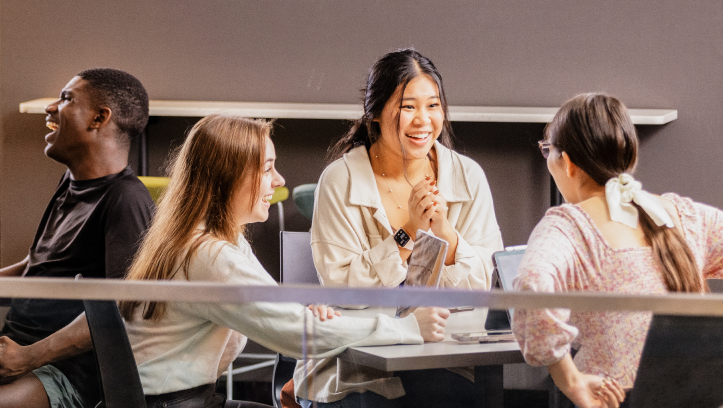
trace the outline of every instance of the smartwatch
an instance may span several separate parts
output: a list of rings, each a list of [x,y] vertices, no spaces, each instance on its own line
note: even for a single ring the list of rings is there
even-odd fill
[[[408,250],[412,250],[414,246],[414,242],[411,238],[403,229],[399,228],[393,237],[395,241],[400,247]]]

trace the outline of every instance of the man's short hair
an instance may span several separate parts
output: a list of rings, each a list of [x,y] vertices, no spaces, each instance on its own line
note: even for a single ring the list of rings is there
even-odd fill
[[[143,132],[148,121],[149,113],[149,101],[147,92],[139,80],[133,76],[123,71],[110,68],[93,68],[79,72],[77,76],[85,80],[89,85],[88,90],[96,107],[107,107],[111,109],[114,122],[122,133],[119,137],[118,142],[130,146],[130,139],[139,135]]]

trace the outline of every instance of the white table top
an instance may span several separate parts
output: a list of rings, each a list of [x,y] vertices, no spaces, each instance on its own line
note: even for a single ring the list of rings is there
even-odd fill
[[[442,368],[525,363],[517,342],[481,343],[461,343],[451,338],[451,333],[468,332],[476,332],[484,330],[484,324],[487,313],[487,308],[476,308],[472,311],[452,314],[448,320],[445,332],[445,340],[438,343],[426,343],[422,345],[401,345],[366,347],[353,347],[340,354],[338,358],[386,371]],[[342,314],[350,316],[369,316],[378,313],[393,315],[395,309],[383,308],[371,308],[363,310],[343,310]]]

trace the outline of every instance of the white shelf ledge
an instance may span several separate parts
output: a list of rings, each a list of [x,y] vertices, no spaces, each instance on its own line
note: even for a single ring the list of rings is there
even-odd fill
[[[353,104],[340,104],[241,102],[195,101],[182,101],[150,100],[150,116],[202,117],[213,113],[226,112],[248,117],[265,118],[326,119],[344,119],[351,120],[358,119],[362,114],[362,106]],[[495,107],[473,106],[449,106],[450,121],[487,122],[549,123],[559,108],[551,107]],[[661,125],[677,119],[677,110],[669,109],[628,109],[634,124]],[[55,98],[43,98],[21,103],[19,107],[21,113],[45,114],[45,106],[56,100]]]

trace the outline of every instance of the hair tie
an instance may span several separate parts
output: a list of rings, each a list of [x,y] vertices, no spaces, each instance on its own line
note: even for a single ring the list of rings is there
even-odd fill
[[[644,210],[658,226],[666,225],[669,229],[674,227],[672,219],[660,201],[658,197],[652,195],[642,189],[642,184],[627,173],[622,173],[620,176],[611,178],[605,185],[606,199],[608,205],[610,216],[613,221],[618,222],[633,228],[637,228],[639,218],[638,209],[629,203],[634,202]]]

